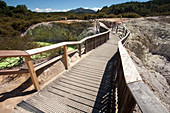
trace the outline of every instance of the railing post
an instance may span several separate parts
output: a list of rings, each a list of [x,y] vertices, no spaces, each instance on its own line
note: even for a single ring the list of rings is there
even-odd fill
[[[65,45],[64,48],[64,58],[65,68],[68,69],[68,60],[67,49],[67,45]]]
[[[100,46],[102,43],[102,39],[101,41],[102,37],[100,36],[99,35],[100,42]]]
[[[127,28],[125,31],[125,36],[127,33]]]
[[[116,34],[118,31],[118,25],[116,28]]]
[[[110,36],[110,31],[107,35],[107,40],[109,40]]]
[[[79,44],[79,57],[81,57],[81,44]]]
[[[88,51],[87,52],[88,47],[88,40],[86,40],[85,43],[85,55]]]
[[[94,50],[96,47],[96,37],[94,37]]]
[[[37,77],[35,70],[33,65],[32,60],[30,56],[25,56],[26,63],[31,77],[32,83],[33,81],[34,86],[37,91],[41,89],[40,88]]]
[[[88,51],[91,51],[92,46],[92,42],[90,38],[88,41]]]
[[[104,33],[103,38],[103,43],[105,43],[105,39],[106,35]]]
[[[105,34],[104,42],[108,41],[107,40],[107,34]]]
[[[103,43],[103,35],[101,35],[101,46]]]
[[[93,45],[94,47],[93,41],[93,37],[90,41],[91,45],[90,43],[90,50],[94,49]]]
[[[110,33],[109,31],[106,35],[106,41],[107,41],[110,34]]]

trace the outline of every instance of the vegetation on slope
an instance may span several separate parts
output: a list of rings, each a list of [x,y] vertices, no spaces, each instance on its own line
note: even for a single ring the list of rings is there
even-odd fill
[[[168,0],[152,0],[154,1],[142,2],[130,2],[114,5],[113,5],[109,7],[106,6],[101,9],[101,10],[97,12],[97,14],[101,14],[105,15],[112,14],[121,16],[122,15],[124,17],[132,17],[149,16],[155,16],[166,15],[170,15],[170,1]]]
[[[93,26],[93,24],[89,22],[77,22],[69,24],[62,23],[58,23],[52,22],[47,25],[40,25],[36,27],[33,29],[29,30],[27,34],[32,36],[31,40],[43,42],[57,43],[65,41],[75,41],[80,40],[85,37],[89,35],[89,34],[84,35],[84,37],[79,37],[79,36],[82,32],[88,28]]]

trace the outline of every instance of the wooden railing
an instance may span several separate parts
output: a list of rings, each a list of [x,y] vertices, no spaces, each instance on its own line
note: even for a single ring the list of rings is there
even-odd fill
[[[123,37],[121,39],[118,43],[118,58],[117,69],[116,82],[116,86],[115,90],[117,91],[118,95],[118,100],[117,104],[118,108],[118,113],[132,113],[134,109],[136,104],[138,105],[142,113],[169,113],[167,109],[162,105],[160,101],[149,89],[144,83],[137,70],[129,55],[124,46],[125,45],[130,34],[130,31],[124,26],[122,26],[119,30],[119,26],[117,26],[116,32],[122,32]]]
[[[109,39],[109,36],[110,30],[106,30],[108,31],[91,36],[85,38],[79,41],[62,42],[57,44],[52,45],[39,48],[24,51],[14,50],[0,50],[0,56],[1,58],[12,57],[24,57],[27,65],[28,69],[12,70],[0,70],[0,75],[12,74],[23,73],[29,73],[31,75],[31,79],[33,83],[36,90],[39,90],[40,88],[37,78],[36,71],[37,70],[46,65],[43,64],[38,66],[39,67],[34,67],[33,64],[31,57],[33,55],[39,54],[42,53],[56,49],[61,48],[59,47],[64,47],[64,58],[65,68],[68,69],[68,57],[67,46],[70,45],[79,45],[79,49],[75,51],[77,51],[79,52],[79,56],[81,57],[82,51],[82,44],[84,44],[85,52],[86,53],[91,50],[94,49],[104,43]],[[55,61],[62,57],[63,56],[59,56],[59,57],[52,59],[52,61],[50,61],[50,63]]]

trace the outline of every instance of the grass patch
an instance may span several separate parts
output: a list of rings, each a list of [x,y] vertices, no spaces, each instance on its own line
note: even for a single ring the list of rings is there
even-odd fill
[[[4,68],[5,67],[11,67],[15,65],[16,63],[17,65],[17,62],[21,59],[18,57],[7,57],[9,58],[5,58],[2,63],[1,61],[0,64],[0,69]]]
[[[75,50],[73,46],[72,45],[68,45],[70,46],[67,46],[67,51],[71,51]]]
[[[44,42],[33,42],[35,43],[40,47],[52,45],[54,43]]]

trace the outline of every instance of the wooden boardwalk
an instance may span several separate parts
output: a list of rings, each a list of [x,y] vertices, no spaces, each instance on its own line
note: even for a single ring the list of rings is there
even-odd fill
[[[113,95],[112,95],[114,83],[113,76],[115,71],[116,56],[115,54],[117,50],[117,46],[119,39],[118,37],[112,34],[111,33],[110,38],[107,42],[93,50],[84,58],[75,65],[65,72],[52,82],[46,86],[36,94],[30,98],[18,104],[15,108],[15,112],[17,113],[22,112],[22,113],[31,112],[53,112],[58,113],[62,112],[67,113],[72,112],[70,113],[77,112],[111,112],[110,110],[112,106]]]

